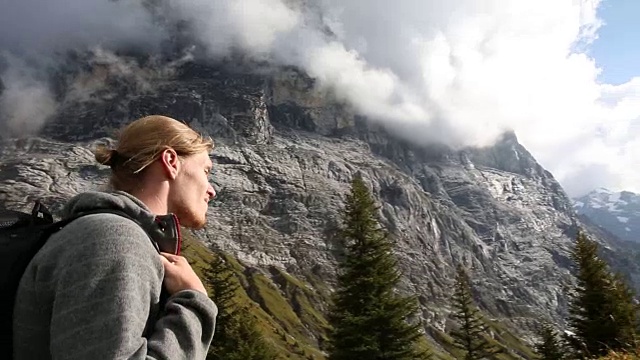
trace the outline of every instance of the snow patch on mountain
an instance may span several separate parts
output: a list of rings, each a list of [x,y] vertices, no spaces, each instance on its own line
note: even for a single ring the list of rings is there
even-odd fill
[[[585,216],[602,228],[624,240],[639,242],[640,237],[640,201],[640,195],[627,191],[620,191],[616,192],[603,188],[599,188],[579,198],[573,199],[573,207],[576,212]]]

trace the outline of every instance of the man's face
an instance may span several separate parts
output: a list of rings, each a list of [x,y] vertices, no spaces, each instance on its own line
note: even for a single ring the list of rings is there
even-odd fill
[[[204,227],[206,223],[206,215],[208,207],[208,202],[215,197],[215,191],[209,182],[208,177],[212,167],[212,163],[206,151],[202,152],[182,159],[181,165],[175,180],[171,186],[169,197],[169,211],[175,214],[182,225],[188,228],[199,229]]]

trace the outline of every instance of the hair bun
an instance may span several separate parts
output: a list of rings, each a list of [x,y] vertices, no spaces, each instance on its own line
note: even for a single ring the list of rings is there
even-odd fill
[[[109,149],[104,145],[99,145],[95,152],[95,158],[100,164],[108,166],[113,167],[114,163],[115,163],[118,156],[117,150],[113,149]]]

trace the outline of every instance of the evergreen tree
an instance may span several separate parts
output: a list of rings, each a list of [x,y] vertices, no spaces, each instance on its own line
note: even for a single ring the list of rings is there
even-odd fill
[[[561,344],[556,332],[551,325],[544,323],[539,330],[539,334],[540,340],[535,346],[535,350],[537,354],[540,358],[540,360],[560,360],[564,359],[564,355],[565,353],[562,348]]]
[[[494,355],[502,352],[490,343],[485,336],[487,332],[488,328],[483,320],[479,310],[475,305],[471,292],[470,280],[465,270],[459,265],[457,268],[454,289],[453,302],[454,310],[453,317],[458,320],[460,327],[452,331],[451,335],[454,339],[454,345],[465,352],[465,360],[475,360],[489,358]]]
[[[401,297],[393,291],[401,276],[392,253],[392,245],[388,238],[388,234],[380,227],[375,215],[377,209],[368,189],[360,177],[355,177],[351,184],[351,192],[348,196],[346,204],[345,225],[342,234],[345,250],[345,259],[339,265],[338,286],[333,296],[333,301],[328,318],[333,329],[329,330],[329,360],[356,359],[387,360],[416,359],[427,358],[427,352],[417,351],[417,341],[422,335],[420,331],[421,324],[410,325],[407,321],[408,317],[417,311],[418,306],[415,297]]]
[[[242,308],[238,308],[234,311],[232,316],[228,317],[228,322],[224,325],[225,331],[224,338],[218,338],[216,334],[212,343],[210,352],[206,359],[211,360],[272,360],[276,358],[277,354],[274,348],[266,342],[262,333],[259,329],[255,317],[251,315],[247,307]]]
[[[577,233],[576,244],[572,257],[577,267],[577,283],[571,298],[569,309],[570,317],[568,321],[573,335],[566,339],[573,348],[576,356],[581,358],[604,355],[611,350],[615,351],[627,349],[635,345],[636,307],[633,293],[619,275],[610,272],[606,263],[598,257],[598,247],[596,243],[590,240],[582,233]]]
[[[227,264],[221,254],[218,254],[204,273],[204,278],[211,291],[211,298],[216,304],[218,312],[214,337],[206,360],[271,360],[276,357],[276,353],[272,346],[266,342],[257,326],[256,320],[250,313],[247,307],[241,307],[236,301],[236,292],[239,286],[236,276],[233,271]]]

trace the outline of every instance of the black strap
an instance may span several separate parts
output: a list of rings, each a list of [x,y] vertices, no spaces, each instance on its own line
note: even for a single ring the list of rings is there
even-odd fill
[[[31,212],[31,224],[52,225],[44,230],[44,235],[47,237],[60,230],[71,222],[83,216],[94,214],[107,213],[115,214],[126,218],[134,222],[145,231],[157,252],[160,253],[160,247],[157,242],[149,232],[149,229],[145,228],[142,223],[129,215],[123,211],[114,209],[96,209],[77,213],[74,215],[63,219],[57,222],[53,222],[53,217],[50,211],[42,204],[40,200],[36,200],[33,208]]]
[[[31,213],[33,222],[36,223],[53,223],[53,217],[49,210],[38,200],[36,200],[33,208]]]

